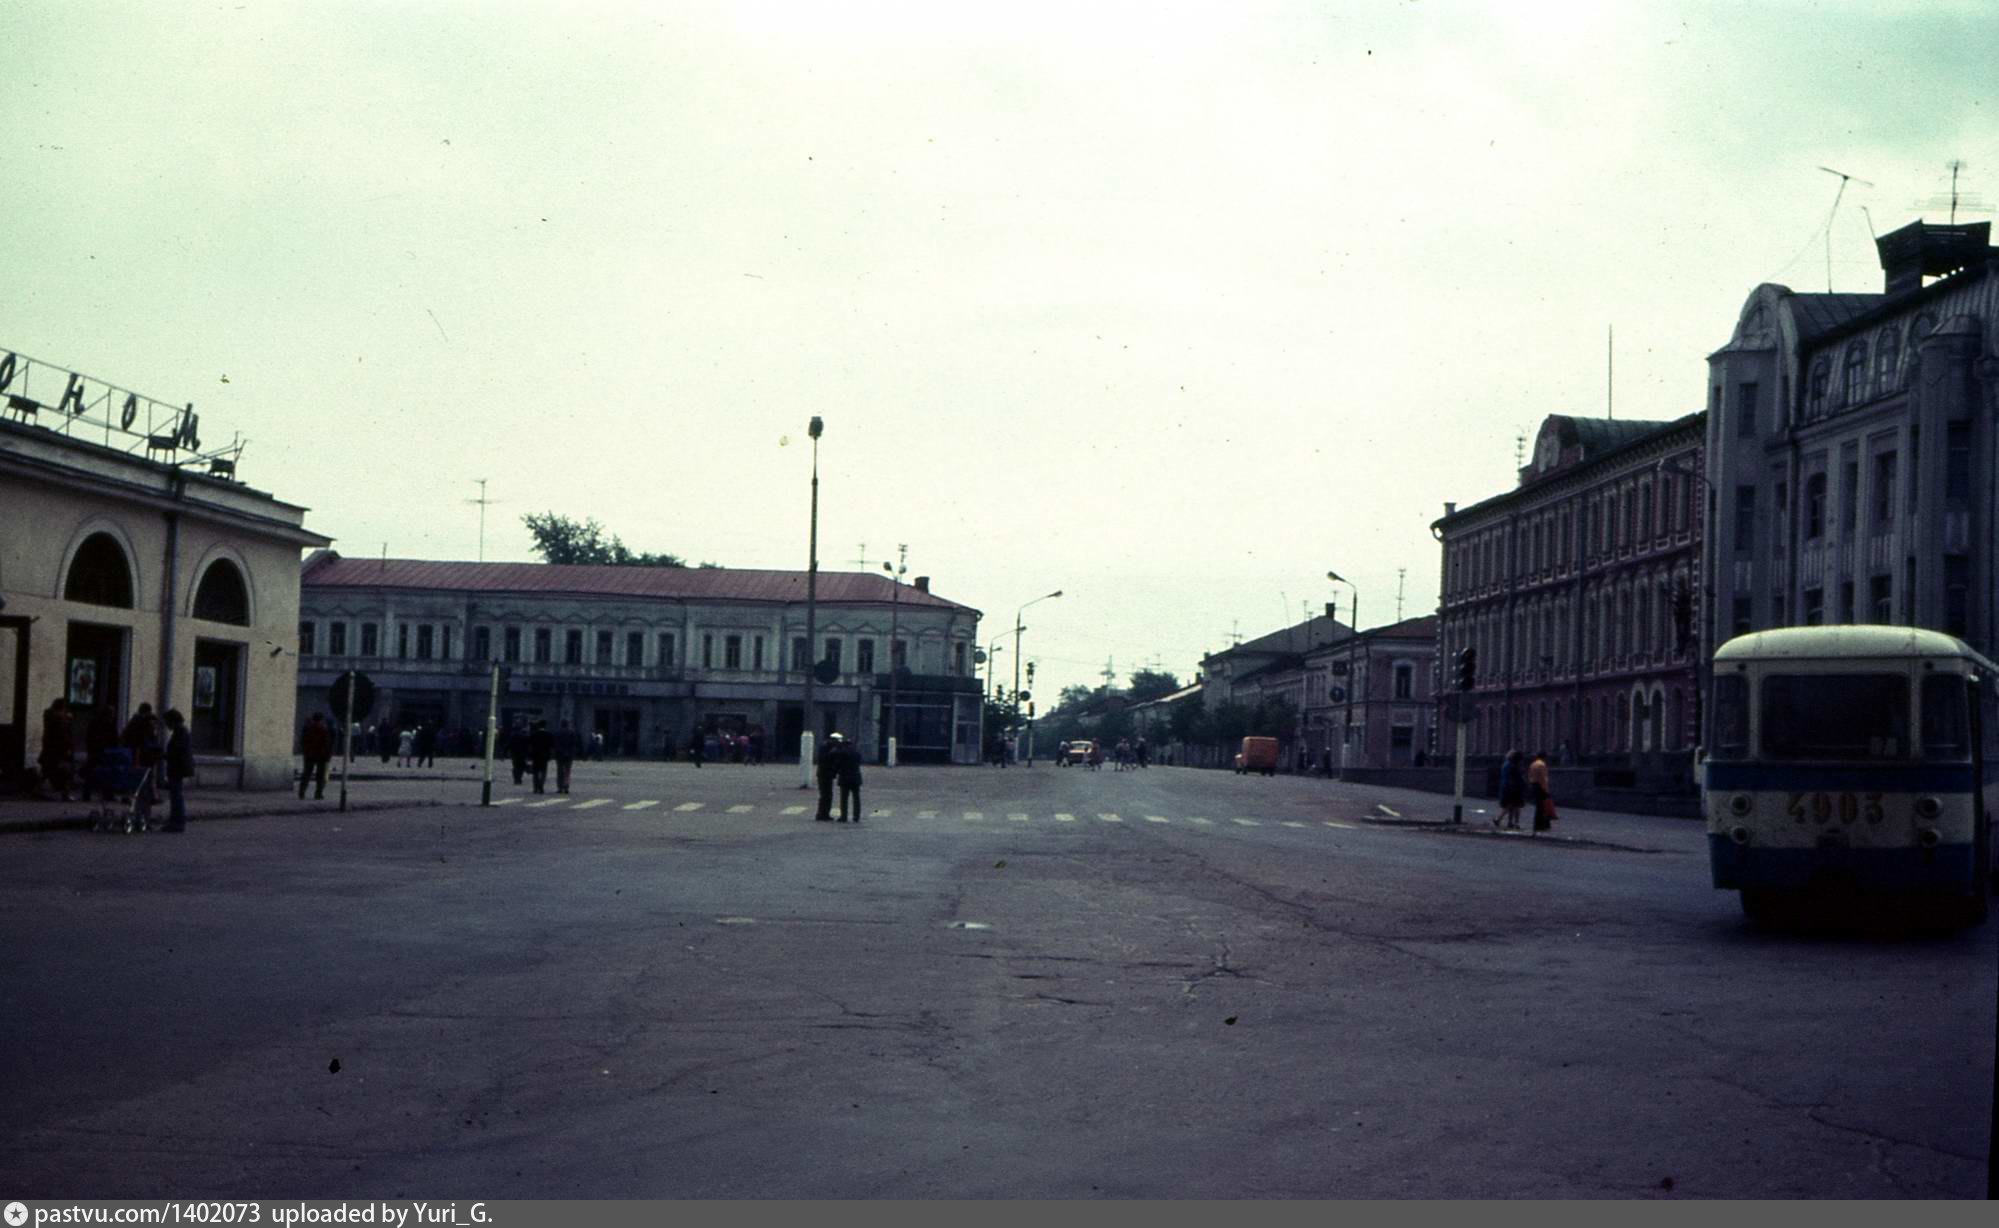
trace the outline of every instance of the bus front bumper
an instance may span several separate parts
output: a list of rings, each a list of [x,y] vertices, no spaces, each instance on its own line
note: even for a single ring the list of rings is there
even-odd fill
[[[1983,886],[1975,866],[1975,848],[1969,844],[1940,844],[1930,848],[1760,847],[1754,844],[1737,844],[1728,834],[1710,833],[1709,841],[1714,887],[1726,889],[1800,890],[1836,885],[1865,890],[1959,894],[1969,893]]]

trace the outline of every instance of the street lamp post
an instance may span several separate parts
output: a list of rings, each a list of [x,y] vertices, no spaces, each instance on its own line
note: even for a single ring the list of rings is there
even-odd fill
[[[904,560],[899,567],[886,562],[881,565],[889,575],[892,583],[892,612],[891,635],[888,654],[890,678],[888,724],[888,734],[885,746],[885,761],[887,766],[897,766],[899,727],[897,723],[898,671],[897,649],[899,641],[899,602],[900,576],[906,573],[906,545],[899,546],[899,559]]]
[[[1012,718],[1011,725],[1014,730],[1018,730],[1020,717],[1019,710],[1020,672],[1021,665],[1020,650],[1020,638],[1024,628],[1021,618],[1026,608],[1045,600],[1062,597],[1062,590],[1057,590],[1034,599],[1017,609],[1014,631],[1014,693],[1012,701]],[[1031,766],[1031,759],[1027,765]]]
[[[1346,699],[1340,764],[1343,775],[1348,766],[1352,737],[1353,694],[1358,675],[1354,667],[1352,645],[1361,640],[1358,616],[1358,590],[1354,583],[1331,570],[1326,573],[1328,580],[1347,585],[1352,592],[1350,621],[1351,635],[1347,654],[1348,672],[1345,688]]]
[[[823,420],[815,415],[809,420],[808,433],[812,443],[811,499],[808,565],[806,672],[803,702],[803,717],[800,746],[801,788],[811,788],[813,784],[813,753],[815,741],[816,712],[814,647],[816,640],[817,517],[819,480],[817,460],[818,442],[823,432]]]

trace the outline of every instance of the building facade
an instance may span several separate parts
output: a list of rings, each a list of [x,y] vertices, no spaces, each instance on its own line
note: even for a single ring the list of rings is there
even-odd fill
[[[1409,767],[1433,754],[1437,715],[1433,699],[1438,632],[1437,616],[1427,615],[1353,634],[1306,655],[1307,695],[1319,701],[1306,709],[1308,742],[1319,762],[1355,769]]]
[[[1702,628],[1709,650],[1737,634],[1774,627],[1839,623],[1903,624],[1945,631],[1989,654],[1999,647],[1999,574],[1995,574],[1995,499],[1999,499],[1999,458],[1993,422],[1999,401],[1999,250],[1990,246],[1990,224],[1933,226],[1918,222],[1876,240],[1885,280],[1881,293],[1809,294],[1766,283],[1749,294],[1728,343],[1709,357],[1706,471],[1716,496],[1715,530],[1709,540],[1713,619]]]
[[[823,663],[813,687],[819,737],[840,730],[879,762],[888,734],[891,691],[900,761],[977,763],[981,738],[980,685],[973,668],[979,611],[931,594],[926,576],[909,586],[870,572],[818,574],[815,655],[807,641],[806,573],[715,568],[668,568],[346,559],[324,550],[305,561],[297,633],[300,642],[299,711],[330,711],[328,689],[349,668],[366,674],[377,690],[374,717],[405,725],[426,723],[460,735],[483,732],[495,666],[502,674],[499,714],[503,730],[519,720],[569,721],[582,735],[600,734],[610,755],[658,757],[703,732],[758,734],[776,755],[798,754],[808,667]]]
[[[284,788],[291,780],[300,550],[328,543],[304,527],[304,511],[234,480],[234,458],[201,454],[196,416],[66,370],[0,350],[0,559],[0,786],[18,786],[41,755],[42,713],[59,696],[69,703],[78,751],[91,720],[106,711],[122,727],[140,702],[185,714],[196,754],[197,786]]]
[[[1431,528],[1443,545],[1437,668],[1447,675],[1464,647],[1477,650],[1468,744],[1471,753],[1491,758],[1511,749],[1548,751],[1571,763],[1630,770],[1640,778],[1675,783],[1694,744],[1698,720],[1695,620],[1699,618],[1702,532],[1707,519],[1701,458],[1707,415],[1693,414],[1675,421],[1621,421],[1553,415],[1544,420],[1516,489],[1461,510],[1450,504]]]

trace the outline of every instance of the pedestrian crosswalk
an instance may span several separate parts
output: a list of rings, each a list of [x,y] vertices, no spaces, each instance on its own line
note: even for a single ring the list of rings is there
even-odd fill
[[[525,795],[496,798],[490,803],[493,808],[516,806],[526,810],[551,810],[559,808],[578,813],[614,806],[637,817],[730,817],[762,816],[797,817],[809,813],[814,807],[802,803],[674,801],[661,798],[624,799],[620,798]],[[1270,824],[1290,830],[1312,830],[1315,824],[1304,820],[1230,816],[1220,820],[1203,815],[1178,816],[1148,813],[1133,817],[1153,826],[1213,829],[1220,823],[1239,828],[1259,828]],[[993,831],[987,811],[910,807],[901,811],[907,821],[920,822],[957,818],[961,825],[982,825]],[[1011,824],[1077,824],[1080,816],[1071,812],[1036,813],[1030,810],[1003,810],[991,815]],[[1363,820],[1375,816],[1357,816],[1356,822],[1319,818],[1316,826],[1347,831],[1363,830]],[[1098,812],[1081,818],[1093,818],[1102,824],[1128,826],[1126,816],[1115,812]],[[871,819],[889,818],[899,813],[895,807],[871,807],[866,814]]]

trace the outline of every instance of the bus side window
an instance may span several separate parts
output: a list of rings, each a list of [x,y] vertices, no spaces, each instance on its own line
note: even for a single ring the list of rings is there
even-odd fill
[[[1963,760],[1970,757],[1973,716],[1969,709],[1971,704],[1980,702],[1978,688],[1967,678],[1954,674],[1930,674],[1923,679],[1921,697],[1921,731],[1924,756],[1935,759]]]
[[[1740,674],[1723,674],[1713,679],[1713,746],[1709,752],[1711,757],[1722,760],[1747,758],[1749,749],[1749,699],[1747,679]]]

